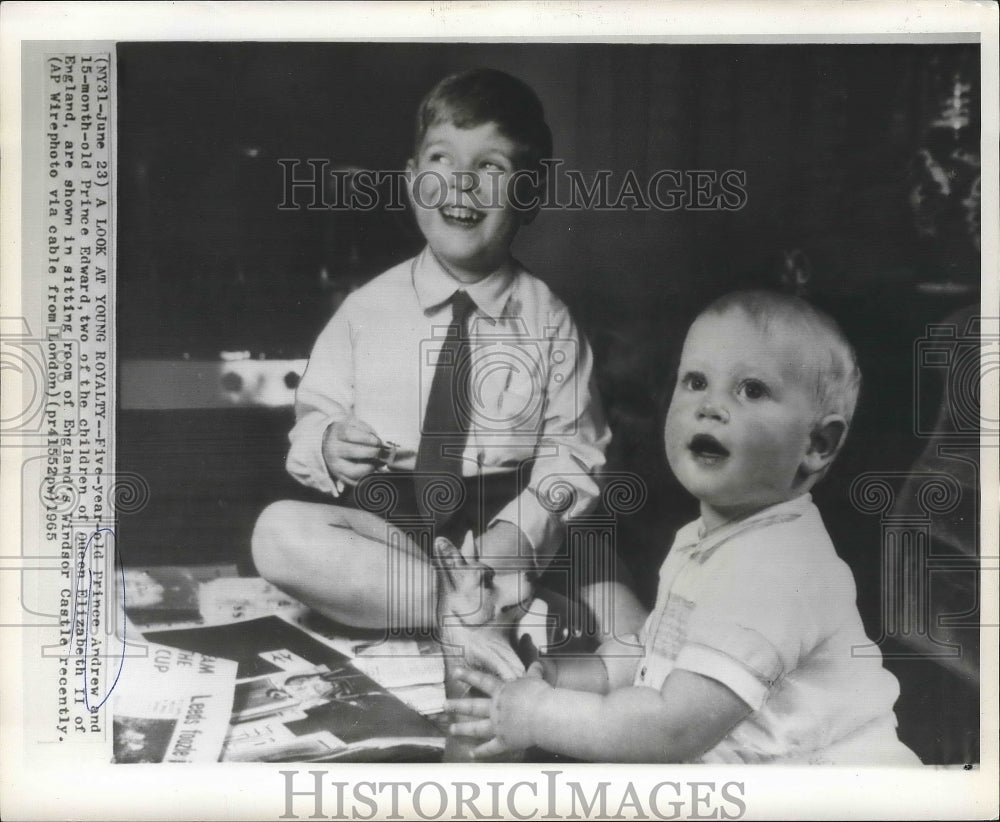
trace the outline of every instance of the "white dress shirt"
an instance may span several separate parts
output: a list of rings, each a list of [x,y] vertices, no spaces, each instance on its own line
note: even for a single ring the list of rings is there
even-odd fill
[[[535,460],[527,487],[494,518],[516,524],[532,544],[537,562],[543,568],[562,537],[567,520],[591,510],[599,492],[597,478],[610,437],[592,382],[593,357],[588,344],[579,333],[566,306],[540,281],[513,260],[474,285],[455,281],[427,247],[420,255],[397,265],[349,295],[317,339],[296,395],[296,421],[286,465],[293,478],[308,486],[336,497],[342,489],[330,474],[322,455],[322,436],[329,425],[352,415],[370,425],[382,440],[399,446],[390,469],[413,470],[430,386],[451,314],[449,299],[457,289],[465,290],[476,304],[468,329],[472,348],[472,424],[465,450],[465,475],[514,470],[526,460]]]

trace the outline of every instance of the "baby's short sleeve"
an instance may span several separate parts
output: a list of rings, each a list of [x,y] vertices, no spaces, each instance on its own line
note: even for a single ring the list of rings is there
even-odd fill
[[[807,564],[800,546],[789,545],[781,539],[796,528],[775,527],[761,530],[768,542],[759,539],[741,540],[719,548],[704,564],[691,593],[695,603],[689,617],[685,640],[673,665],[714,679],[728,686],[755,711],[761,708],[773,687],[783,676],[800,665],[804,656],[819,643],[821,614],[825,604],[815,581],[825,571]]]

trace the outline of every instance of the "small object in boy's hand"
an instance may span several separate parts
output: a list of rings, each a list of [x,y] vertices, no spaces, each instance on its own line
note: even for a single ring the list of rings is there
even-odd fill
[[[394,442],[388,441],[384,441],[379,444],[376,456],[376,461],[385,465],[391,464],[395,460],[397,452],[400,446]]]

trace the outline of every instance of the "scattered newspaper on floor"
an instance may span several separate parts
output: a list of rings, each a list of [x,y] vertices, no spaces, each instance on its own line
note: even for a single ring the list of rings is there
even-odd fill
[[[170,762],[174,763],[213,762],[218,760],[229,729],[237,669],[236,661],[158,644],[150,644],[148,656],[130,658],[127,676],[122,677],[113,695],[113,761],[117,763]]]
[[[273,615],[228,623],[145,632],[146,641],[172,646],[191,656],[216,655],[234,659],[226,712],[226,724],[216,741],[215,757],[225,761],[329,761],[345,759],[356,761],[439,761],[446,740],[442,728],[426,715],[442,711],[443,683],[424,683],[389,689],[356,664],[361,657],[352,658],[306,631],[292,619]],[[394,672],[424,658],[440,661],[440,654],[421,653],[419,641],[407,646],[396,642],[396,657],[366,660],[372,670],[382,670],[371,663],[382,663],[387,680],[432,679],[434,662],[413,665],[416,675],[405,678]]]
[[[127,614],[146,630],[222,625],[275,615],[353,661],[356,668],[376,681],[413,709],[425,715],[439,714],[444,708],[444,662],[440,646],[429,637],[414,639],[387,636],[383,631],[353,628],[324,618],[262,578],[237,576],[236,566],[152,566],[125,570],[125,599]]]

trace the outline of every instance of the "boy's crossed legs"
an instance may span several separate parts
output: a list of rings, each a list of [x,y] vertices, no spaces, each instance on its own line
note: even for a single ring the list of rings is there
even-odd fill
[[[427,555],[411,535],[372,512],[346,506],[289,500],[273,503],[259,516],[252,538],[253,559],[260,575],[323,615],[347,625],[368,628],[430,630],[435,624],[437,595],[436,574]]]
[[[393,630],[430,630],[438,627],[439,583],[433,560],[412,534],[372,512],[342,505],[282,500],[267,507],[258,520],[252,538],[253,559],[260,575],[326,617],[352,626]],[[595,634],[586,638],[598,644],[612,637],[637,633],[647,613],[617,572],[609,579],[598,579],[582,584],[577,591],[539,590],[552,612],[563,615],[591,613],[588,628]],[[504,622],[512,626],[525,614],[532,595],[527,568],[523,573],[484,575]],[[475,563],[471,539],[463,547],[466,562]]]

